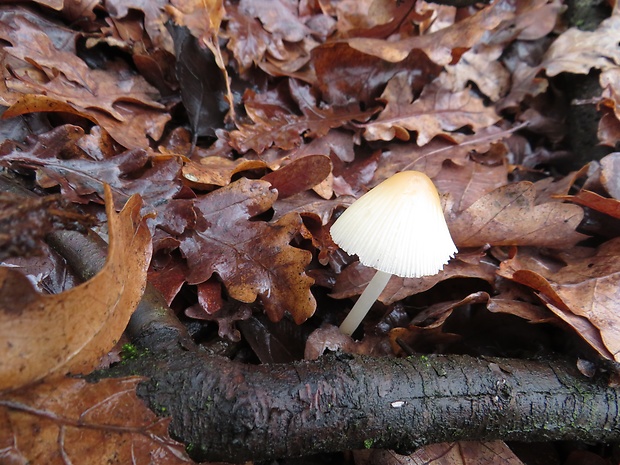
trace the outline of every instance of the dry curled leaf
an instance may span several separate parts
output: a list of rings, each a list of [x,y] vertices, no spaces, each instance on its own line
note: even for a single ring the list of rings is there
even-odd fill
[[[110,188],[106,188],[106,201],[110,242],[106,263],[100,272],[88,281],[72,289],[57,295],[43,295],[36,292],[26,277],[11,268],[0,268],[0,339],[7,342],[0,348],[0,390],[16,388],[52,375],[62,375],[68,372],[77,373],[87,373],[97,366],[99,359],[107,353],[119,339],[140,299],[146,284],[146,273],[151,255],[151,237],[144,221],[140,216],[141,200],[139,196],[131,197],[122,211],[117,214],[114,210]]]

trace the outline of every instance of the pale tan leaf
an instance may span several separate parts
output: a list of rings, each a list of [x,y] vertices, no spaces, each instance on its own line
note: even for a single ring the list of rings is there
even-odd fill
[[[572,246],[587,237],[575,231],[583,217],[583,211],[580,206],[555,202],[550,202],[539,205],[535,204],[536,189],[531,182],[521,182],[501,187],[483,196],[464,211],[457,214],[452,213],[447,216],[448,224],[454,240],[458,247],[478,247],[486,244],[497,245],[528,245],[558,248]]]
[[[139,196],[132,196],[119,214],[114,211],[110,188],[106,185],[106,201],[110,242],[106,263],[100,272],[90,280],[68,291],[55,295],[39,295],[24,276],[9,268],[0,268],[0,340],[4,341],[0,348],[0,390],[11,389],[39,380],[47,376],[69,372],[84,373],[91,371],[119,339],[142,295],[146,282],[146,273],[152,252],[150,232],[140,215],[141,200]]]

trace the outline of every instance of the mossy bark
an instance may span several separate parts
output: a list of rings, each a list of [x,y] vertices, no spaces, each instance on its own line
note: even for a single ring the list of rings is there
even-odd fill
[[[292,364],[246,365],[192,351],[174,350],[155,362],[143,357],[136,371],[150,377],[139,389],[139,394],[152,406],[172,416],[171,433],[191,446],[196,459],[215,461],[240,462],[248,460],[264,460],[368,447],[411,451],[422,445],[446,441],[499,439],[525,441],[573,440],[607,442],[620,440],[619,390],[606,386],[602,379],[594,380],[583,377],[571,362],[428,355],[400,359],[364,357],[339,354],[326,356],[316,361],[305,361]],[[166,343],[169,348],[179,345]]]

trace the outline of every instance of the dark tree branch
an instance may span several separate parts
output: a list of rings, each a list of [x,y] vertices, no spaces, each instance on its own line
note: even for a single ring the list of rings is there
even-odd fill
[[[138,390],[153,410],[172,417],[171,430],[174,436],[189,445],[197,459],[233,461],[262,460],[360,448],[370,443],[375,447],[408,451],[429,443],[470,439],[485,440],[497,439],[527,441],[571,440],[609,442],[620,440],[620,389],[607,386],[603,377],[589,379],[580,374],[571,361],[530,361],[493,358],[477,359],[465,356],[420,355],[403,359],[362,357],[339,354],[292,364],[250,366],[203,354],[189,339],[184,328],[151,287],[133,317],[129,329],[136,344],[149,349],[146,355],[109,371],[106,375],[141,374],[149,378]],[[103,264],[104,250],[94,238],[67,232],[56,234],[51,240],[75,269],[88,278]]]
[[[153,371],[145,368],[150,380],[141,387],[140,394],[157,410],[163,408],[172,415],[171,429],[174,435],[194,447],[200,459],[241,462],[362,448],[370,441],[374,447],[411,451],[424,444],[449,441],[499,439],[525,441],[574,440],[604,442],[620,439],[619,390],[585,378],[569,362],[496,359],[477,359],[466,356],[420,356],[398,359],[338,355],[292,364],[249,366],[193,352],[169,354]]]

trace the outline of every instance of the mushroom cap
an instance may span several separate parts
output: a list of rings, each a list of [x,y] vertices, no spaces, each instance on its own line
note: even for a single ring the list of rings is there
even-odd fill
[[[438,273],[454,254],[458,251],[452,239],[443,214],[439,195],[432,181],[426,174],[415,171],[405,171],[394,174],[358,199],[335,221],[330,230],[332,238],[347,254],[356,254],[363,265],[403,277],[421,277]]]

